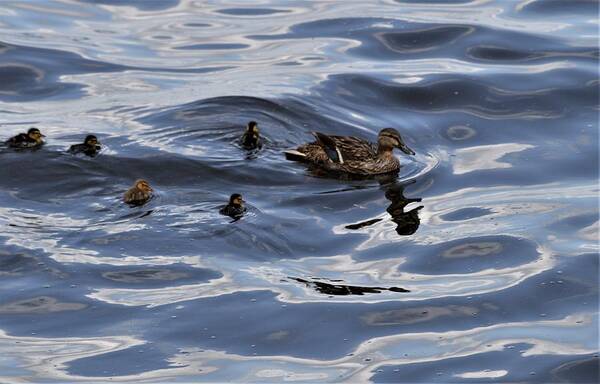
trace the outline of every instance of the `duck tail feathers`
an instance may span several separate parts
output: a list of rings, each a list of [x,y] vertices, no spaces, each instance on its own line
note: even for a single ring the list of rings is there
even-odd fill
[[[284,153],[287,160],[296,161],[306,161],[307,156],[303,153],[296,150],[285,150]]]

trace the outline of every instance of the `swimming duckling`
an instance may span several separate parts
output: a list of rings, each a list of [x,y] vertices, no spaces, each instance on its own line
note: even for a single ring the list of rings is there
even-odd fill
[[[41,139],[46,136],[42,134],[38,128],[33,127],[28,130],[28,133],[21,133],[7,140],[5,144],[13,148],[32,148],[41,147],[45,142]]]
[[[77,144],[73,145],[69,148],[69,152],[75,154],[83,153],[84,154],[91,157],[95,156],[101,148],[101,144],[98,140],[96,136],[92,135],[87,135],[83,144]]]
[[[128,204],[135,205],[142,205],[148,201],[152,196],[153,189],[146,180],[138,179],[130,189],[124,194],[123,201]]]
[[[385,128],[379,132],[377,145],[356,137],[346,136],[331,136],[313,131],[316,141],[302,145],[295,150],[284,151],[288,160],[307,162],[326,171],[341,172],[350,174],[366,176],[397,172],[400,167],[399,161],[393,154],[393,149],[398,148],[408,155],[416,155],[403,141],[398,131],[393,128]]]
[[[246,208],[244,206],[245,201],[243,199],[241,194],[235,193],[230,196],[229,203],[225,206],[220,209],[219,213],[223,215],[229,216],[235,219],[239,219],[246,212]]]
[[[247,125],[246,130],[243,135],[241,139],[241,144],[243,148],[248,149],[253,149],[260,148],[262,144],[260,138],[258,124],[254,121],[250,121]]]

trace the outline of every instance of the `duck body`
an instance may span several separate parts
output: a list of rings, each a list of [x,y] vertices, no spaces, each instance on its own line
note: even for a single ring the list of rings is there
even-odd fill
[[[70,149],[69,147],[69,152],[73,154],[84,154],[87,156],[93,157],[96,156],[101,148],[100,146],[94,146],[92,147],[85,144],[74,144],[76,145],[71,145]]]
[[[255,121],[250,121],[247,126],[245,131],[240,140],[240,143],[243,148],[249,150],[260,148],[262,145],[258,125]]]
[[[152,195],[153,190],[147,181],[141,179],[136,181],[130,189],[126,191],[123,197],[123,201],[128,204],[133,205],[142,205],[152,198],[153,194]]]
[[[19,148],[23,149],[30,148],[37,148],[41,147],[45,142],[41,139],[45,136],[36,128],[30,128],[27,133],[21,133],[5,141],[6,145],[12,148]]]
[[[88,135],[82,144],[77,144],[73,145],[69,148],[69,152],[73,154],[83,154],[92,157],[96,156],[101,149],[100,143],[94,135]]]
[[[242,216],[246,212],[246,208],[244,207],[228,204],[220,209],[220,214],[236,218]]]
[[[290,160],[305,162],[326,171],[364,176],[386,174],[400,171],[400,163],[393,153],[393,148],[398,148],[408,154],[415,155],[414,151],[407,147],[402,140],[399,133],[394,128],[386,128],[380,132],[377,144],[371,143],[363,139],[351,136],[340,136],[328,135],[318,132],[313,132],[316,141],[299,146],[297,150],[285,151],[286,157]]]
[[[244,201],[241,195],[236,193],[231,195],[230,199],[228,204],[222,207],[219,211],[220,214],[231,217],[235,219],[238,219],[242,217],[246,211],[246,209],[244,205]]]

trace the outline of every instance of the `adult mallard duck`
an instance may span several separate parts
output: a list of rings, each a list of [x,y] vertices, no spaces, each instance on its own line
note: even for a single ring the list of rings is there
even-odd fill
[[[131,205],[142,205],[146,203],[152,196],[153,189],[146,180],[138,179],[130,189],[124,194],[123,199],[124,202]]]
[[[9,139],[5,143],[6,145],[13,148],[36,148],[41,147],[45,142],[41,139],[46,136],[42,134],[38,128],[33,127],[28,130],[28,133],[21,133]]]
[[[242,194],[235,193],[230,196],[229,203],[221,208],[219,212],[220,214],[232,217],[232,218],[237,219],[241,218],[246,211],[246,209],[244,206],[245,201],[243,199]]]
[[[247,125],[246,130],[241,138],[241,144],[243,148],[248,149],[253,149],[260,148],[261,144],[258,125],[255,121],[250,121]]]
[[[399,171],[400,165],[399,161],[393,154],[393,148],[398,148],[408,155],[416,155],[403,141],[397,130],[393,128],[385,128],[379,132],[377,145],[356,137],[348,136],[331,136],[317,132],[312,132],[317,141],[302,145],[295,150],[285,151],[286,158],[289,160],[306,162],[326,171],[339,172],[363,176],[385,174]]]
[[[77,144],[73,145],[69,148],[69,152],[75,154],[83,153],[84,154],[91,157],[95,156],[101,148],[101,144],[98,140],[96,136],[92,135],[87,135],[83,144]]]

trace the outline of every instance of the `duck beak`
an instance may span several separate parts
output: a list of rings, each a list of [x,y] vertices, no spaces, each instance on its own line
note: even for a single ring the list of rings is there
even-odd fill
[[[415,152],[411,149],[405,144],[402,142],[401,141],[397,147],[398,148],[405,153],[409,155],[415,155]]]
[[[41,133],[40,132],[40,137],[42,137],[43,138],[47,136],[45,135]]]

